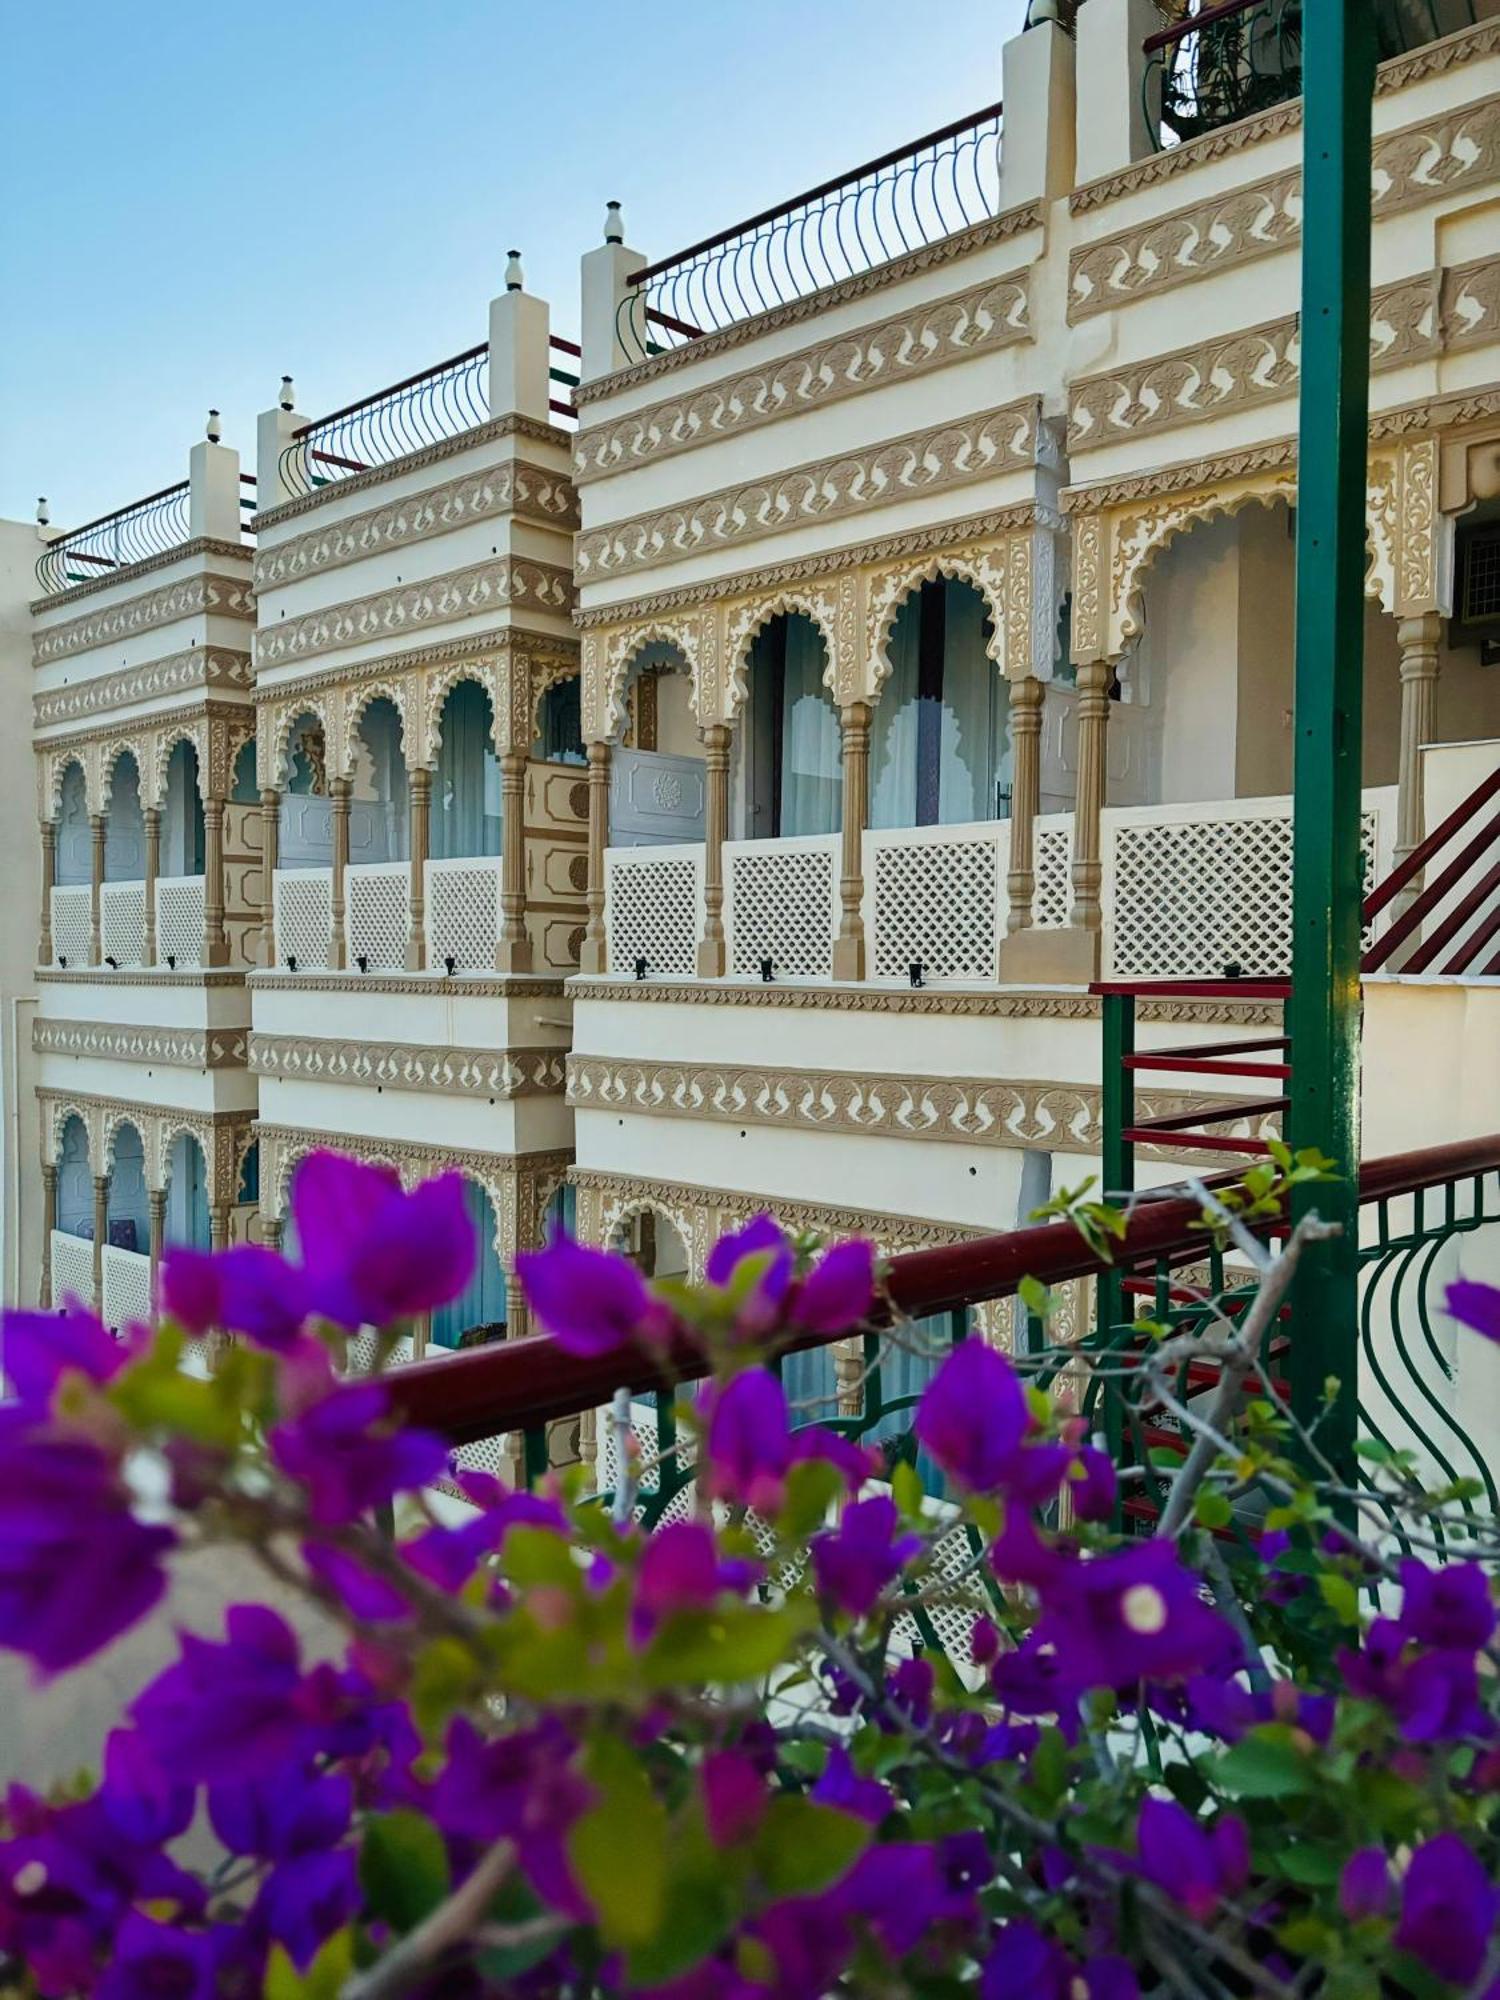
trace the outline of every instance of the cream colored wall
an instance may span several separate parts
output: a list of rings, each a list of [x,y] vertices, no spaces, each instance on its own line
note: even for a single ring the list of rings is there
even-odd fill
[[[691,757],[701,757],[703,749],[691,703],[691,682],[687,675],[680,673],[663,673],[657,677],[657,750],[663,753]]]
[[[39,858],[31,736],[30,598],[35,590],[34,566],[40,549],[33,527],[0,521],[0,851],[7,859],[6,892],[0,899],[0,1286],[7,1301],[34,1303],[41,1242],[41,1188],[37,1170],[39,1134],[31,1037],[36,1008],[34,972],[40,913]]]

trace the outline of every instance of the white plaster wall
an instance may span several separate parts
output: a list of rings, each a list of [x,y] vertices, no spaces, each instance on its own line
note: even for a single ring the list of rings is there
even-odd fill
[[[1395,975],[1373,977],[1365,981],[1363,1069],[1364,1151],[1369,1157],[1500,1132],[1500,980],[1441,980]]]
[[[259,1077],[259,1116],[262,1123],[375,1139],[396,1140],[426,1147],[508,1154],[565,1148],[573,1143],[573,1118],[559,1095],[498,1102],[492,1099],[263,1076]]]
[[[279,1036],[315,1036],[341,1040],[409,1043],[420,1046],[495,1049],[568,1045],[571,1001],[566,995],[482,996],[465,992],[463,980],[413,982],[413,990],[395,991],[351,978],[334,991],[322,986],[301,990],[289,985],[270,986],[253,976],[249,983],[255,1032]]]
[[[256,1080],[241,1068],[205,1070],[104,1058],[45,1054],[36,1058],[36,1086],[49,1093],[97,1096],[150,1108],[175,1109],[193,1113],[254,1111],[256,1104]]]
[[[36,1011],[34,975],[40,911],[40,857],[31,748],[30,599],[39,547],[34,529],[24,524],[0,521],[0,853],[6,857],[6,891],[0,898],[0,1286],[7,1301],[34,1304],[41,1256],[41,1192],[35,1060],[31,1051],[32,1021]]]
[[[243,984],[206,986],[194,982],[130,976],[118,980],[50,977],[39,982],[40,1012],[45,1019],[106,1022],[117,1027],[152,1027],[176,1029],[211,1029],[249,1026],[250,1002]]]

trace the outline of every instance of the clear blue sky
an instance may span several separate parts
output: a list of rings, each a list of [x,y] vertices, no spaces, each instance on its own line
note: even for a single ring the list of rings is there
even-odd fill
[[[631,9],[592,0],[540,7],[500,0],[242,0],[242,4],[0,1],[0,515],[27,520],[44,492],[59,526],[90,518],[182,477],[209,404],[223,410],[226,439],[253,462],[254,420],[288,370],[309,416],[340,405],[479,340],[512,243],[522,248],[529,289],[550,299],[556,331],[577,333],[577,257],[600,239],[604,200],[623,201],[629,242],[653,259],[999,96],[999,46],[1019,26],[1024,0],[657,0]]]

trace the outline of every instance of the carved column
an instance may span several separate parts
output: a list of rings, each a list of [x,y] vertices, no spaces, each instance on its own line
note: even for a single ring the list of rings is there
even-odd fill
[[[425,870],[430,848],[431,798],[432,772],[419,767],[409,773],[409,851],[410,855],[409,926],[406,960],[407,970],[420,971],[426,966],[425,908]]]
[[[505,1282],[507,1317],[506,1328],[506,1339],[515,1339],[523,1337],[529,1332],[528,1313],[524,1292],[518,1279],[512,1273],[507,1273]]]
[[[52,895],[56,879],[56,856],[57,834],[56,822],[51,817],[40,821],[41,849],[41,890],[38,964],[49,965],[53,962],[54,952],[52,929]]]
[[[1101,817],[1105,801],[1106,749],[1110,689],[1114,674],[1113,663],[1102,658],[1077,667],[1077,790],[1074,815],[1072,871],[1073,903],[1070,922],[1076,929],[1098,936],[1101,923]]]
[[[349,779],[334,779],[330,783],[332,851],[331,927],[329,965],[342,970],[347,964],[346,876],[349,852],[350,809],[352,787]]]
[[[93,1206],[93,1305],[98,1312],[103,1310],[103,1255],[108,1233],[108,1209],[110,1182],[108,1174],[96,1174],[93,1178],[94,1201]]]
[[[609,832],[610,745],[606,742],[593,742],[588,745],[589,822],[587,890],[587,922],[581,948],[580,971],[598,974],[608,971],[608,944],[605,925],[606,880],[605,861]]]
[[[91,840],[90,950],[89,964],[96,967],[102,963],[102,934],[101,913],[107,827],[107,818],[97,813],[90,818]]]
[[[502,925],[496,952],[496,970],[509,973],[526,973],[532,970],[532,949],[525,922],[526,895],[524,806],[527,752],[513,749],[502,753],[500,760],[502,803],[501,897]]]
[[[284,1224],[282,1218],[277,1216],[262,1216],[260,1223],[260,1238],[264,1247],[279,1252],[282,1246]]]
[[[279,862],[279,826],[281,794],[277,787],[264,787],[260,794],[262,846],[261,936],[257,958],[262,967],[272,968],[277,964],[275,929],[275,875]]]
[[[210,1226],[210,1249],[216,1251],[225,1249],[229,1245],[230,1230],[231,1204],[221,1200],[211,1204],[209,1216]]]
[[[1031,927],[1034,896],[1034,825],[1040,798],[1040,739],[1044,684],[1033,676],[1027,676],[1010,685],[1010,722],[1013,751],[1012,794],[1008,881],[1008,931],[1012,933]]]
[[[704,978],[722,978],[726,971],[726,934],[723,920],[724,890],[723,850],[728,828],[730,729],[726,724],[713,724],[700,732],[705,748],[706,797],[704,877],[704,932],[697,951],[697,974]]]
[[[834,943],[832,970],[835,980],[857,981],[865,978],[865,938],[863,914],[863,838],[868,812],[868,777],[871,706],[859,700],[841,709],[843,794],[842,799],[842,846],[840,888],[841,913],[839,931]]]
[[[1400,654],[1401,705],[1396,839],[1393,859],[1397,865],[1423,840],[1425,815],[1423,745],[1433,740],[1442,619],[1436,611],[1401,619],[1397,629]],[[1414,899],[1421,886],[1420,874],[1399,893],[1393,914],[1399,915]]]
[[[228,963],[229,953],[225,922],[224,818],[226,802],[223,797],[210,794],[203,799],[204,837],[204,931],[202,961],[205,966],[222,966]]]
[[[146,966],[155,966],[158,958],[157,943],[156,886],[160,870],[161,810],[157,807],[146,807],[143,812],[145,847],[143,894],[144,906],[143,961]]]
[[[51,1240],[57,1226],[57,1214],[59,1170],[55,1163],[45,1163],[42,1168],[44,1202],[41,1253],[41,1266],[38,1291],[39,1307],[45,1311],[53,1305],[51,1274]]]
[[[157,1299],[158,1275],[165,1242],[166,1214],[168,1197],[166,1189],[150,1189],[148,1193],[148,1223],[149,1229],[150,1291],[153,1302]]]

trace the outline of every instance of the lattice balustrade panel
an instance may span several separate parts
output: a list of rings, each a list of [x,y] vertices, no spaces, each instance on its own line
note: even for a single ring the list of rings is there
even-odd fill
[[[52,889],[52,927],[54,956],[59,962],[66,959],[70,967],[88,965],[91,946],[91,892],[87,886],[71,885]]]
[[[1115,829],[1113,847],[1113,935],[1109,966],[1115,977],[1218,977],[1232,963],[1251,977],[1285,976],[1290,970],[1292,837],[1290,814],[1263,817],[1121,824]],[[1375,816],[1368,813],[1361,820],[1367,876],[1374,867]]]
[[[1039,928],[1063,927],[1068,923],[1071,905],[1070,834],[1068,827],[1038,828],[1034,840],[1034,880],[1033,925]]]
[[[101,895],[101,937],[102,955],[107,961],[111,956],[121,966],[142,964],[144,957],[145,883],[103,884]]]
[[[348,933],[348,957],[352,966],[363,955],[372,968],[400,968],[405,965],[409,925],[409,868],[350,869],[346,875],[346,917]]]
[[[691,975],[695,972],[698,925],[698,861],[692,856],[675,855],[652,860],[648,848],[608,857],[608,922],[611,971],[630,974],[638,958],[644,958],[651,975]]]
[[[762,959],[770,959],[778,977],[830,978],[835,919],[836,862],[832,848],[781,847],[775,844],[728,852],[728,922],[732,973],[749,977],[759,973]]]
[[[204,936],[204,880],[201,876],[162,878],[157,883],[157,949],[159,963],[174,957],[178,967],[198,965],[201,961]]]
[[[68,1296],[76,1297],[89,1306],[94,1303],[93,1241],[60,1231],[53,1231],[51,1239],[51,1262],[52,1296],[54,1306],[60,1307]]]
[[[426,921],[429,967],[441,971],[450,956],[457,971],[494,971],[499,930],[499,861],[478,856],[472,860],[452,865],[429,866],[426,881]]]
[[[299,967],[310,968],[327,967],[331,934],[332,892],[331,871],[319,869],[276,871],[274,889],[277,959],[281,963],[294,956]]]
[[[998,852],[993,834],[981,838],[874,844],[873,853],[874,925],[874,974],[881,979],[905,978],[913,961],[921,961],[927,980],[986,980],[995,978],[998,958]]]
[[[103,1291],[102,1316],[108,1326],[117,1330],[129,1325],[149,1322],[152,1308],[149,1256],[107,1245],[103,1254]]]
[[[377,1352],[378,1336],[373,1330],[366,1330],[348,1340],[344,1373],[353,1376],[368,1374],[373,1367]],[[415,1359],[414,1343],[410,1337],[404,1336],[396,1341],[384,1365],[388,1368],[402,1366]]]
[[[633,1509],[635,1520],[645,1519],[650,1494],[659,1477],[654,1463],[660,1448],[657,1413],[648,1403],[632,1402],[631,1426],[639,1449],[638,1466],[645,1468],[639,1481],[648,1496]],[[623,1469],[611,1408],[606,1406],[595,1413],[595,1433],[597,1441],[596,1480],[600,1492],[615,1492]],[[656,1523],[691,1518],[696,1493],[690,1482],[668,1502]],[[691,1464],[696,1456],[693,1444],[684,1433],[679,1433],[679,1449],[682,1465]]]

